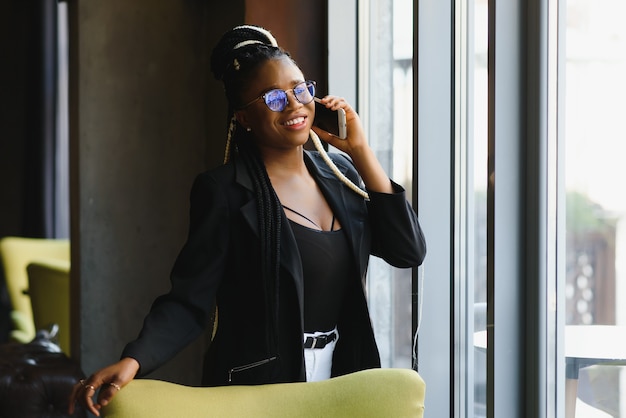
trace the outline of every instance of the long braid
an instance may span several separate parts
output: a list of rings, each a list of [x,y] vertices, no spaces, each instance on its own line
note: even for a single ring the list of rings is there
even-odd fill
[[[257,207],[257,215],[260,229],[261,255],[261,269],[264,279],[266,310],[266,314],[274,332],[272,334],[275,338],[271,343],[278,345],[278,336],[277,327],[279,303],[278,291],[279,287],[280,243],[282,216],[282,210],[279,199],[271,185],[266,169],[258,153],[250,146],[239,147],[239,156],[244,163],[251,176],[256,197],[258,202]],[[269,333],[265,333],[269,344]]]
[[[282,219],[282,207],[280,201],[273,188],[264,164],[253,142],[248,138],[242,138],[247,134],[236,121],[233,116],[229,125],[227,147],[225,154],[225,163],[232,157],[239,158],[244,164],[253,184],[253,188],[257,202],[256,207],[260,238],[261,274],[264,287],[265,311],[268,326],[274,331],[265,333],[267,347],[271,351],[273,347],[278,347],[279,340],[278,326],[280,262],[280,239]]]
[[[310,137],[316,149],[324,161],[327,165],[339,179],[343,183],[347,186],[353,191],[361,196],[366,200],[369,200],[369,194],[364,190],[360,188],[349,179],[342,173],[339,170],[332,160],[331,160],[326,151],[322,145],[319,137],[312,129],[310,132]]]
[[[211,60],[211,66],[215,77],[224,83],[225,93],[229,103],[228,130],[224,162],[236,157],[242,161],[252,180],[254,193],[257,202],[256,206],[260,239],[261,277],[263,283],[267,332],[265,333],[268,355],[275,355],[278,349],[279,337],[278,327],[280,263],[280,241],[282,218],[282,206],[272,186],[259,152],[250,135],[236,120],[233,112],[241,105],[240,92],[254,76],[254,71],[263,63],[270,59],[289,57],[288,53],[278,47],[274,38],[266,30],[252,26],[240,26],[226,33],[215,48]]]

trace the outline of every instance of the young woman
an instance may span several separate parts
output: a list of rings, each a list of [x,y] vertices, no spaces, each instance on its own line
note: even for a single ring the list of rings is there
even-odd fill
[[[425,243],[416,215],[406,200],[404,190],[388,178],[368,144],[358,115],[342,98],[327,96],[321,102],[330,109],[345,109],[347,120],[347,138],[342,140],[313,126],[315,83],[306,79],[297,65],[266,30],[253,26],[239,26],[226,33],[213,51],[211,63],[213,74],[224,83],[231,119],[227,137],[225,165],[198,176],[192,186],[189,234],[171,272],[171,292],[156,299],[137,339],[126,346],[119,362],[100,370],[75,386],[70,403],[81,402],[94,414],[131,380],[155,370],[203,332],[218,307],[218,328],[204,361],[204,385],[255,384],[319,380],[381,365],[363,289],[370,253],[379,256],[395,267],[408,268],[420,265],[425,255]],[[319,136],[346,154],[325,154]],[[312,138],[319,152],[305,151],[304,145]],[[97,403],[91,399],[100,388]]]

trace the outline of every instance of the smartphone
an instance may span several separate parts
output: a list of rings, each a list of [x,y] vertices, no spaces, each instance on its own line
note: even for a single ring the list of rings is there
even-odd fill
[[[313,124],[341,139],[345,139],[347,135],[346,122],[346,115],[344,109],[339,109],[335,111],[327,108],[325,105],[320,102],[318,98],[315,98],[315,116]]]

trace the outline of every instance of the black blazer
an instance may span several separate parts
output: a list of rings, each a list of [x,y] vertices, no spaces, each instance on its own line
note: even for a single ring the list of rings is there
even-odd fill
[[[205,359],[203,383],[207,385],[246,384],[299,381],[305,380],[303,354],[303,274],[298,247],[287,218],[283,216],[280,251],[279,320],[278,330],[268,331],[263,283],[260,277],[261,266],[256,203],[251,178],[243,165],[236,161],[197,176],[192,189],[189,234],[171,272],[171,291],[155,300],[137,339],[126,346],[122,355],[134,358],[142,365],[138,376],[143,376],[163,364],[203,332],[217,302],[218,310],[218,330]],[[340,338],[335,348],[332,374],[339,375],[368,368],[381,367],[364,293],[364,287],[369,255],[379,256],[394,266],[403,268],[416,267],[422,263],[426,251],[424,238],[415,213],[406,200],[404,190],[393,182],[395,193],[385,194],[368,191],[371,199],[367,202],[340,182],[318,153],[306,151],[305,162],[349,239],[359,275],[353,280],[337,324]],[[357,172],[349,159],[339,154],[330,154],[340,170],[357,185],[360,181]],[[278,332],[278,346],[268,344],[268,332]]]

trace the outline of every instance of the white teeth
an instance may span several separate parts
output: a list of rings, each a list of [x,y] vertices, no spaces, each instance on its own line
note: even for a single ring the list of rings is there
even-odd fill
[[[290,120],[284,123],[285,126],[290,126],[304,122],[304,117],[297,117],[297,118]]]

